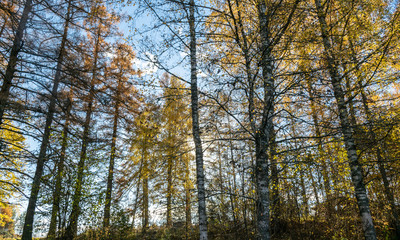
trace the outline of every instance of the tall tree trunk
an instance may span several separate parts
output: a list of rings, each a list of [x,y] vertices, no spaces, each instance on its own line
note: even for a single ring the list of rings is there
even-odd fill
[[[83,127],[82,144],[80,155],[80,159],[78,163],[77,176],[75,187],[75,191],[72,200],[72,208],[71,213],[69,219],[69,224],[66,230],[65,235],[65,240],[73,240],[77,233],[78,227],[78,220],[80,213],[80,203],[82,195],[82,189],[83,185],[85,164],[87,157],[87,150],[89,142],[90,125],[92,116],[94,101],[95,87],[95,83],[97,75],[97,67],[98,55],[100,44],[100,39],[101,27],[99,26],[96,36],[96,40],[95,44],[92,71],[92,76],[90,84],[89,97],[88,99],[85,120]]]
[[[207,227],[207,221],[205,191],[204,166],[203,168],[203,156],[202,143],[200,135],[199,117],[198,100],[197,73],[197,58],[196,51],[197,45],[196,41],[195,18],[195,5],[194,0],[190,0],[189,7],[189,16],[188,18],[189,22],[190,34],[190,54],[191,76],[191,99],[192,121],[192,125],[193,137],[195,146],[196,164],[197,189],[198,191],[198,204],[199,226],[199,230],[200,240],[208,240]]]
[[[64,173],[64,166],[68,141],[69,123],[69,117],[72,106],[72,100],[69,99],[66,112],[65,123],[63,128],[62,139],[62,144],[61,148],[60,157],[57,164],[57,170],[55,188],[53,194],[53,203],[52,207],[50,224],[49,229],[47,236],[47,239],[56,239],[57,216],[58,215],[60,202],[61,200],[62,180]]]
[[[26,0],[21,18],[18,24],[18,27],[15,34],[7,66],[3,81],[3,84],[0,91],[0,126],[3,122],[4,113],[9,97],[10,93],[10,89],[12,85],[12,81],[14,77],[14,74],[16,70],[16,66],[18,61],[18,55],[22,47],[23,43],[23,38],[24,32],[26,28],[27,21],[32,8],[32,0]],[[32,233],[26,232],[23,239],[31,239]],[[32,216],[28,216],[32,219],[30,226],[26,226],[27,227],[26,231],[29,231],[29,229],[32,229],[33,218],[33,213]],[[25,224],[24,224],[24,230],[25,228]]]
[[[22,238],[24,240],[32,239],[33,223],[38,194],[40,189],[41,177],[42,177],[45,159],[51,131],[51,126],[53,121],[54,115],[56,109],[56,105],[58,89],[61,78],[61,74],[64,56],[65,54],[65,46],[68,34],[70,10],[70,6],[68,6],[68,11],[67,16],[64,27],[64,30],[58,56],[56,70],[53,85],[52,91],[51,91],[49,107],[46,116],[45,129],[43,134],[36,168],[35,175],[33,179],[32,187],[24,223]],[[0,108],[0,116],[2,116],[3,112],[1,105]],[[6,81],[3,83],[6,84]]]
[[[257,197],[256,201],[257,221],[257,239],[262,240],[268,240],[271,238],[270,231],[270,209],[269,186],[269,182],[268,149],[270,144],[273,127],[274,97],[275,88],[274,86],[272,50],[272,44],[270,40],[270,35],[267,23],[266,8],[265,1],[260,1],[257,3],[258,7],[258,12],[261,44],[260,48],[261,56],[261,62],[264,94],[263,112],[261,124],[257,133],[256,134],[256,164],[255,168],[256,180],[256,189]]]
[[[334,55],[328,33],[328,26],[325,17],[325,12],[322,7],[320,0],[315,0],[316,9],[321,30],[321,35],[323,42],[328,69],[330,76],[339,113],[340,123],[341,128],[349,162],[351,174],[351,178],[355,189],[355,193],[362,223],[364,234],[366,240],[377,240],[376,233],[371,214],[368,197],[365,186],[362,171],[362,167],[358,159],[355,143],[347,108],[341,83],[341,79],[337,67],[337,62]]]
[[[107,236],[108,236],[110,221],[110,213],[112,197],[112,191],[114,174],[114,170],[116,150],[116,144],[118,129],[119,112],[120,100],[121,81],[121,79],[118,83],[117,90],[116,102],[115,105],[113,121],[113,128],[111,146],[110,159],[108,173],[107,182],[107,186],[105,202],[104,215],[103,226]]]

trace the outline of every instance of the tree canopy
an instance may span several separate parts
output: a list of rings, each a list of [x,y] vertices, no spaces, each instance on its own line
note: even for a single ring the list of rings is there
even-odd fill
[[[0,238],[29,240],[34,239],[258,239],[400,239],[400,81],[400,24],[400,2],[396,0],[209,0],[73,1],[6,0],[0,4]]]

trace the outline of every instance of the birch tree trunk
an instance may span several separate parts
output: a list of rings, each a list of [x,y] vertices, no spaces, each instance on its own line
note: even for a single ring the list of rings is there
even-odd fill
[[[355,193],[360,214],[365,240],[377,240],[376,233],[372,218],[369,204],[369,200],[364,183],[364,178],[362,172],[362,167],[358,159],[355,143],[347,108],[341,83],[341,79],[337,67],[337,61],[335,58],[328,33],[328,26],[326,22],[326,16],[321,4],[320,0],[315,0],[315,2],[321,33],[327,65],[330,76],[339,113],[340,125],[347,153],[351,172],[351,178],[355,189]]]
[[[198,103],[197,73],[196,39],[195,20],[195,5],[194,0],[190,0],[189,5],[189,16],[188,16],[190,32],[190,54],[191,76],[191,99],[192,121],[192,125],[193,137],[195,146],[196,166],[197,187],[198,193],[198,204],[199,226],[199,230],[200,240],[208,240],[207,227],[207,216],[206,212],[205,189],[204,169],[203,164],[203,156],[202,143],[200,133]]]

